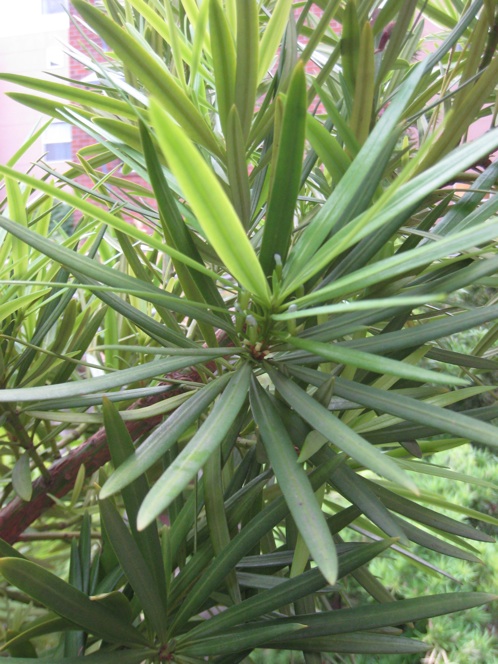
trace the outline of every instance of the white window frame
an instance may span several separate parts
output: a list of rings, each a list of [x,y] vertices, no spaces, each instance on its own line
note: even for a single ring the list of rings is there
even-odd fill
[[[60,120],[54,120],[44,133],[44,149],[46,153],[46,160],[50,162],[63,162],[72,158],[72,128],[70,124]],[[62,153],[54,157],[58,150]]]

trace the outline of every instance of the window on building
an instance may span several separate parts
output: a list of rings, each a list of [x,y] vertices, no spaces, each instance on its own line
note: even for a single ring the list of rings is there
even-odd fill
[[[71,158],[72,154],[72,134],[71,127],[68,123],[61,121],[53,121],[44,134],[44,149],[46,153],[46,160],[50,162],[55,161],[64,161]]]
[[[68,0],[42,0],[42,13],[47,14],[60,13],[65,11],[68,7]]]

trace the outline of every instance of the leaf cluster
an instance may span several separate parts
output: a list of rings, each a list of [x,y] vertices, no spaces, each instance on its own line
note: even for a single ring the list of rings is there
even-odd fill
[[[309,664],[342,654],[423,653],[427,646],[402,634],[406,623],[480,605],[495,598],[488,593],[456,592],[398,600],[368,570],[368,563],[388,549],[407,558],[414,568],[442,572],[412,546],[478,564],[474,541],[493,541],[485,532],[460,520],[469,509],[418,488],[420,473],[472,485],[474,478],[432,465],[423,457],[472,442],[497,447],[496,404],[470,407],[468,400],[492,391],[498,310],[493,294],[485,304],[467,304],[458,294],[469,286],[495,287],[498,165],[488,158],[498,147],[498,128],[468,142],[467,131],[479,117],[495,126],[496,12],[492,2],[460,3],[375,1],[314,3],[227,1],[73,0],[76,26],[88,25],[108,47],[98,58],[74,52],[99,83],[88,85],[3,74],[1,78],[31,91],[10,93],[18,101],[86,131],[94,139],[61,174],[41,162],[42,175],[15,171],[16,156],[0,169],[5,186],[1,213],[0,410],[6,460],[3,501],[31,498],[34,478],[49,479],[48,467],[59,454],[103,426],[112,462],[81,500],[85,470],[78,476],[70,511],[91,511],[101,546],[91,547],[91,518],[85,515],[70,550],[68,583],[3,542],[0,570],[5,580],[48,610],[9,636],[4,647],[13,661],[29,662],[37,655],[32,639],[45,634],[63,634],[49,661],[142,662],[240,662],[258,647],[303,651]],[[486,330],[470,353],[454,352],[440,341],[484,325]],[[364,588],[371,601],[349,607],[343,579],[350,575]],[[437,49],[425,55],[424,18],[443,26]],[[60,204],[77,220],[71,233],[49,221]],[[136,447],[127,424],[139,420],[145,427]],[[497,526],[494,516],[471,514]]]

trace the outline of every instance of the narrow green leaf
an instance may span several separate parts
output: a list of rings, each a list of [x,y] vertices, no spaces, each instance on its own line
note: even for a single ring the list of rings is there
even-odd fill
[[[491,542],[494,540],[489,535],[465,523],[461,523],[445,515],[418,504],[372,481],[371,485],[372,491],[379,496],[384,504],[391,510],[398,513],[411,520],[441,531],[469,539],[486,542]]]
[[[128,0],[129,4],[134,7],[164,40],[166,44],[171,44],[176,41],[181,54],[181,58],[192,67],[194,75],[199,70],[199,62],[194,51],[186,41],[183,36],[182,31],[177,29],[176,26],[170,26],[169,20],[161,20],[156,12],[156,8],[152,5],[148,4],[143,0]],[[198,11],[194,3],[195,22],[192,23],[195,27],[195,36],[197,39],[199,31],[202,38],[204,36],[202,18],[207,18],[207,12],[202,10]],[[205,68],[201,67],[203,74],[207,75]]]
[[[142,475],[122,489],[122,493],[129,525],[134,539],[140,550],[142,558],[154,581],[154,585],[162,602],[160,610],[156,608],[158,615],[162,615],[165,622],[166,604],[163,597],[166,586],[162,554],[157,527],[155,523],[151,524],[149,528],[139,532],[136,527],[136,519],[141,504],[147,493],[149,487],[146,477]],[[103,398],[103,406],[104,424],[112,462],[115,468],[119,468],[126,460],[132,457],[135,452],[135,446],[119,412],[112,402],[108,398]],[[115,551],[118,560],[121,553]],[[106,533],[110,533],[109,527]]]
[[[164,7],[166,12],[167,21],[160,21],[156,20],[151,23],[155,29],[158,24],[164,23],[168,23],[170,37],[168,41],[171,46],[171,50],[176,74],[184,91],[187,91],[184,68],[184,64],[182,56],[182,46],[184,46],[182,30],[176,25],[173,10],[171,3],[165,3]]]
[[[300,279],[304,282],[320,271],[336,257],[365,237],[374,232],[397,217],[402,221],[415,205],[439,186],[446,184],[448,180],[486,155],[498,145],[498,128],[471,142],[461,146],[442,159],[437,165],[428,169],[405,184],[394,182],[370,208],[337,231],[314,255],[313,264],[303,268]],[[427,250],[431,253],[444,248],[446,242],[451,243],[452,237],[456,243],[463,233],[456,233],[442,240],[393,256],[392,259],[401,263],[408,262],[414,252]],[[328,289],[324,289],[316,298],[313,294],[307,301],[316,301],[326,294],[330,295]],[[373,267],[375,272],[384,261],[377,261]],[[474,227],[477,236],[483,224]],[[361,269],[352,274],[363,273]],[[343,280],[337,279],[333,286]],[[399,268],[398,275],[405,271]],[[413,164],[409,164],[407,168],[413,168]],[[349,274],[342,279],[354,276]],[[293,279],[297,284],[297,276]],[[362,284],[362,288],[368,284]],[[369,267],[364,268],[367,272]],[[338,188],[342,185],[343,179]]]
[[[27,219],[26,208],[19,183],[14,179],[10,177],[5,177],[5,187],[7,196],[8,210],[10,217],[14,219],[20,224],[27,227]],[[22,244],[17,238],[12,238],[11,254],[13,274],[13,278],[24,278],[27,274],[29,265],[28,260],[29,256]],[[0,317],[4,318],[5,314],[0,313]]]
[[[382,604],[377,604],[364,607],[304,616],[294,616],[290,619],[278,619],[278,623],[286,621],[293,622],[297,620],[305,623],[309,626],[298,638],[309,638],[350,632],[352,630],[366,630],[397,625],[464,610],[496,600],[498,596],[480,592],[452,593],[428,596]],[[295,640],[293,635],[288,635],[289,642]]]
[[[222,461],[219,448],[209,457],[204,466],[203,473],[204,497],[207,522],[211,543],[216,557],[230,542],[230,534],[224,502],[224,491],[222,473]],[[236,604],[241,602],[241,595],[236,575],[234,570],[229,570],[225,582],[232,600]]]
[[[348,0],[344,11],[342,32],[340,45],[341,51],[342,74],[351,95],[355,89],[357,75],[359,71],[359,59],[361,47],[360,39],[361,39],[357,8],[355,0]]]
[[[41,289],[34,292],[24,294],[11,300],[0,304],[0,318],[3,320],[7,319],[12,313],[21,312],[24,308],[28,308],[32,304],[48,293],[50,289]],[[25,247],[23,252],[26,254]]]
[[[157,134],[158,140],[169,164],[209,241],[228,269],[243,287],[263,302],[268,303],[270,298],[268,286],[255,252],[244,231],[237,214],[212,171],[188,138],[155,101],[151,100],[150,112]]]
[[[259,50],[259,16],[257,0],[247,0],[237,3],[237,28],[236,61],[235,94],[235,104],[240,120],[243,138],[247,140],[254,112],[258,80]]]
[[[251,384],[251,406],[269,459],[280,487],[299,530],[310,552],[323,575],[332,586],[337,581],[338,566],[335,546],[323,513],[302,466],[298,462],[296,453],[286,430],[265,391],[259,385],[254,378]]]
[[[109,498],[108,500],[100,500],[100,512],[104,527],[115,554],[119,561],[124,573],[140,602],[143,611],[150,626],[164,643],[167,638],[167,630],[168,620],[165,607],[165,587],[157,587],[157,574],[153,573],[143,556],[135,540],[125,525],[121,517]]]
[[[122,386],[126,384],[161,376],[166,373],[198,364],[204,361],[198,357],[185,356],[152,361],[143,365],[118,371],[99,377],[62,384],[58,384],[47,386],[7,389],[0,391],[0,402],[19,402],[40,400],[41,401],[58,398],[85,395],[92,392],[102,391]]]
[[[28,622],[29,627],[24,628],[16,634],[7,639],[0,647],[0,652],[8,650],[12,647],[26,642],[37,636],[43,636],[57,632],[61,632],[72,629],[74,630],[74,625],[66,620],[51,613],[45,615],[41,618]]]
[[[209,11],[209,2],[201,4],[196,21],[193,44],[191,51],[191,57],[190,61],[191,65],[189,80],[189,87],[192,89],[196,82],[198,72],[202,67],[201,62],[203,46],[207,35],[207,27]],[[143,4],[143,0],[132,0],[133,3],[139,1]]]
[[[296,337],[289,336],[286,341],[297,348],[307,351],[315,356],[338,363],[356,367],[382,374],[392,375],[410,380],[439,384],[465,386],[469,384],[467,380],[446,374],[442,374],[429,370],[414,366],[406,362],[399,361],[365,352],[358,349],[351,349],[338,344],[328,344],[306,340]]]
[[[397,59],[400,57],[400,53],[406,40],[407,35],[413,15],[416,10],[418,0],[405,0],[405,2],[398,4],[399,10],[397,14],[389,40],[385,49],[382,55],[382,60],[376,78],[376,84],[380,83],[394,67]]]
[[[151,184],[157,200],[158,208],[168,235],[168,242],[173,241],[175,247],[194,260],[202,262],[201,258],[187,227],[184,222],[177,204],[159,161],[156,148],[145,125],[140,123],[140,132],[144,155]]]
[[[193,588],[189,582],[188,586],[190,590],[177,615],[171,628],[173,632],[187,622],[195,612],[201,608],[209,596],[223,582],[228,568],[232,568],[246,555],[250,553],[263,537],[287,516],[289,509],[283,496],[279,496],[268,505],[245,525],[236,535],[227,546],[198,579]],[[313,491],[319,488],[328,478],[333,470],[342,464],[342,459],[338,456],[323,464],[310,474],[309,478]]]
[[[326,128],[321,124],[319,120],[310,114],[307,114],[306,133],[307,137],[315,151],[332,177],[334,184],[338,183],[346,172],[351,163],[351,159],[341,146],[338,140],[328,132]]]
[[[24,559],[26,557],[19,552],[13,547],[4,540],[0,538],[0,557],[7,557],[11,558],[15,557]]]
[[[354,311],[366,311],[374,309],[386,309],[387,307],[418,306],[432,302],[444,301],[448,297],[444,294],[432,294],[434,295],[403,296],[388,298],[376,298],[361,300],[353,300],[349,302],[341,302],[336,304],[317,306],[312,308],[293,310],[289,308],[285,312],[271,315],[274,320],[290,320],[307,317],[315,317],[324,315],[353,312]],[[370,338],[357,341],[369,341],[379,337],[368,337]]]
[[[400,636],[388,635],[374,633],[366,634],[353,632],[342,635],[308,638],[302,640],[294,639],[290,642],[275,640],[271,643],[271,647],[284,649],[301,650],[314,653],[332,652],[336,653],[369,654],[373,656],[384,654],[392,655],[396,654],[409,655],[421,654],[431,647],[423,642]]]
[[[274,257],[277,253],[284,263],[290,245],[296,201],[301,185],[301,175],[305,135],[307,102],[305,73],[303,62],[298,62],[292,75],[286,99],[279,140],[279,144],[267,213],[260,253],[260,261],[265,275],[270,276],[275,264]]]
[[[225,436],[247,397],[251,368],[249,364],[245,364],[236,371],[222,395],[198,431],[162,475],[148,494],[140,509],[137,520],[137,527],[141,530],[151,523],[161,512],[165,510],[197,474],[209,457],[220,444]]]
[[[29,561],[17,558],[2,558],[0,562],[0,571],[7,580],[34,599],[73,623],[106,640],[126,645],[148,645],[147,640],[130,624],[124,623],[101,604],[90,600],[88,596],[41,567]]]
[[[277,390],[295,411],[300,414],[302,418],[340,449],[366,467],[398,484],[406,487],[414,493],[418,493],[417,487],[409,476],[401,470],[391,458],[380,452],[366,441],[289,379],[285,378],[279,371],[270,370],[269,375]]]
[[[400,330],[362,339],[353,340],[344,342],[345,346],[363,348],[373,353],[392,352],[417,346],[473,328],[493,320],[498,316],[498,305],[487,305],[457,314],[447,316]]]
[[[294,578],[282,580],[282,583],[275,587],[245,600],[241,605],[229,607],[223,612],[193,628],[189,636],[196,639],[202,635],[211,635],[248,622],[286,605],[290,604],[311,593],[317,592],[323,588],[327,582],[317,567]],[[387,540],[365,545],[354,550],[339,555],[339,565],[338,578],[342,578],[379,555],[391,545],[394,540]]]
[[[326,111],[328,117],[334,128],[338,138],[344,146],[348,153],[354,157],[358,152],[361,146],[359,146],[355,136],[341,112],[333,97],[329,94],[325,88],[317,85],[315,80],[314,85],[315,90],[319,97]]]
[[[244,137],[237,109],[234,105],[229,113],[226,133],[227,153],[227,173],[230,185],[232,203],[245,229],[250,227],[250,190],[247,166],[245,156]]]
[[[254,648],[265,642],[271,641],[275,638],[285,638],[289,634],[303,629],[304,625],[288,623],[285,626],[268,624],[254,629],[249,626],[245,628],[234,630],[229,633],[211,637],[204,637],[200,642],[185,643],[183,647],[178,647],[178,653],[190,656],[204,657],[218,655],[223,655],[242,652],[245,650]]]
[[[226,374],[209,383],[190,398],[187,403],[183,404],[163,423],[156,428],[153,432],[130,457],[122,461],[105,483],[100,492],[100,496],[103,500],[121,490],[151,467],[179,438],[207,409],[224,388],[230,378],[230,374]]]
[[[403,468],[410,471],[448,479],[453,482],[458,481],[464,482],[467,485],[472,486],[472,485],[490,489],[495,492],[498,492],[498,485],[480,478],[464,473],[457,472],[444,467],[421,461],[402,459],[398,458],[399,465]],[[474,531],[481,536],[485,536],[481,531]]]
[[[116,664],[116,658],[119,659],[120,664],[141,664],[146,660],[157,654],[156,650],[149,649],[145,650],[141,649],[127,650],[120,649],[103,653],[95,653],[84,657],[88,662],[88,664]],[[50,664],[81,664],[82,656],[78,655],[73,657],[56,658],[50,657]],[[17,664],[38,664],[44,660],[49,661],[44,658],[34,658],[16,657],[13,661]]]
[[[364,25],[361,34],[359,43],[358,66],[356,74],[356,80],[352,113],[350,121],[351,128],[354,133],[359,145],[363,145],[370,131],[370,127],[372,120],[372,115],[375,89],[374,82],[375,69],[374,56],[374,47],[372,29],[368,20]]]
[[[44,123],[39,127],[34,130],[32,134],[26,139],[15,153],[6,161],[6,165],[10,167],[14,167],[19,160],[45,132],[50,125],[50,120]],[[0,74],[0,81],[2,78]],[[33,79],[37,81],[39,79]]]
[[[394,415],[406,420],[430,427],[438,431],[451,434],[494,447],[498,447],[498,428],[487,423],[452,410],[447,410],[398,394],[381,390],[344,379],[338,378],[335,384],[335,391],[337,395],[376,410]]]
[[[204,265],[200,254],[181,215],[159,161],[155,147],[145,126],[140,122],[140,132],[147,169],[151,184],[155,194],[163,230],[168,243],[200,264]],[[223,301],[213,281],[197,270],[191,270],[180,261],[174,261],[175,268],[187,299],[195,301],[203,301],[219,306],[223,306]],[[217,342],[213,332],[209,333],[209,327],[201,324],[201,329],[210,346],[216,346]]]

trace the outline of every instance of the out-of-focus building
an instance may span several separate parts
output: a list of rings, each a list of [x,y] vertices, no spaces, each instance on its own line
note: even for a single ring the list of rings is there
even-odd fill
[[[14,2],[0,2],[0,71],[24,75],[37,78],[50,78],[53,74],[65,77],[69,77],[69,59],[65,52],[69,34],[68,0],[18,0]],[[39,113],[18,103],[8,97],[3,93],[16,90],[16,86],[0,80],[0,162],[5,163],[9,160],[43,120]],[[32,162],[45,155],[45,160],[56,167],[72,157],[72,134],[70,124],[54,121],[44,133],[23,156],[15,166],[22,170],[28,169]]]

